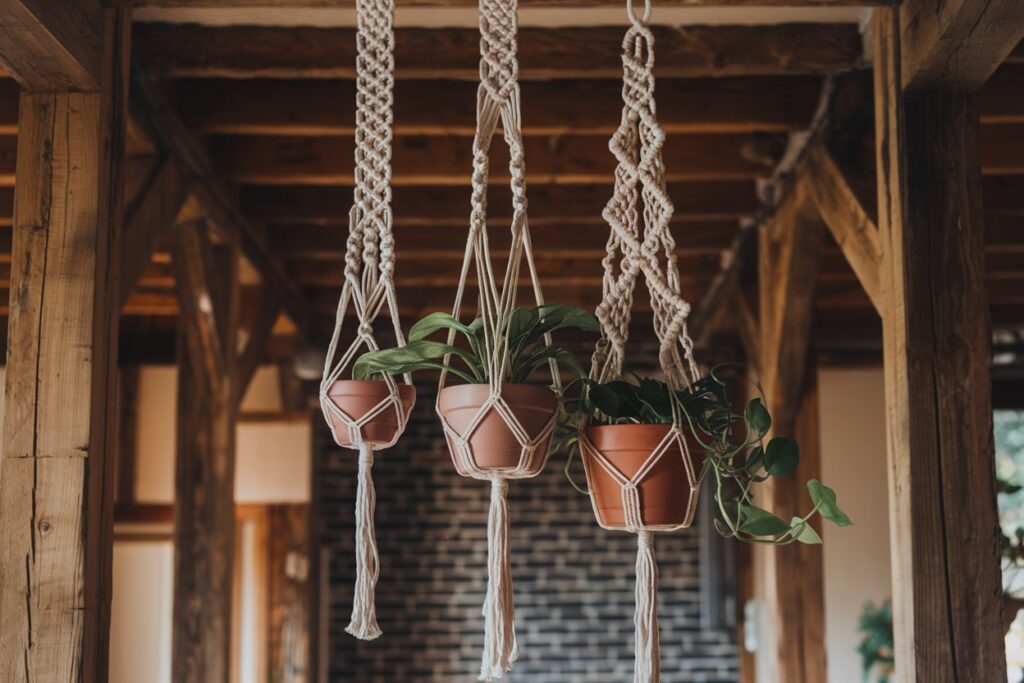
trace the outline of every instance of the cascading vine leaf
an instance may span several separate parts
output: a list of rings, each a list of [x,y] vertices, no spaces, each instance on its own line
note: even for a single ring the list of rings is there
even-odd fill
[[[616,380],[604,383],[583,377],[568,385],[561,446],[570,452],[565,471],[573,487],[584,493],[571,474],[571,463],[579,448],[576,434],[581,424],[672,424],[674,403],[686,417],[689,436],[705,453],[702,478],[711,477],[719,515],[715,527],[722,535],[747,542],[780,545],[795,542],[818,545],[822,539],[809,522],[817,514],[840,527],[852,524],[850,518],[839,508],[835,492],[817,479],[809,480],[807,487],[813,507],[807,515],[786,521],[753,503],[757,485],[770,479],[791,476],[799,466],[800,456],[798,443],[789,437],[766,438],[772,424],[771,415],[759,396],[745,404],[742,414],[736,414],[726,388],[728,384],[720,375],[725,366],[718,366],[684,390],[672,392],[664,382],[631,374],[630,380]]]

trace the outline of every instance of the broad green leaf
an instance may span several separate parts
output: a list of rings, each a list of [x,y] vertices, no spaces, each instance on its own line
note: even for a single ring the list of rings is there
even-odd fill
[[[757,536],[775,536],[789,531],[791,527],[783,520],[764,509],[749,504],[740,504],[740,522],[739,530],[746,533]]]
[[[764,436],[769,430],[771,426],[771,417],[760,398],[754,398],[747,404],[745,412],[745,418],[747,423],[752,431],[759,436]]]
[[[576,306],[564,304],[546,304],[537,309],[539,320],[535,333],[538,337],[543,334],[563,329],[571,328],[586,332],[601,333],[600,321],[592,313]]]
[[[745,467],[748,473],[753,474],[759,471],[764,461],[765,454],[763,449],[759,446],[751,451],[747,459]]]
[[[822,544],[822,540],[819,534],[808,523],[804,522],[798,517],[792,517],[791,525],[794,530],[794,538],[799,542],[811,545]]]
[[[439,311],[429,314],[415,324],[409,331],[409,342],[422,340],[441,329],[455,330],[468,337],[473,336],[473,332],[470,327],[463,324],[448,313]]]
[[[840,509],[837,503],[837,497],[834,491],[817,479],[812,479],[806,484],[813,502],[823,517],[841,527],[849,526],[853,523],[848,516]]]
[[[764,462],[767,473],[775,477],[783,477],[793,472],[799,464],[799,451],[797,443],[792,439],[785,437],[776,437],[770,441],[765,449]]]
[[[450,368],[453,373],[471,382],[482,382],[482,370],[476,357],[469,352],[443,343],[424,340],[410,341],[406,346],[365,353],[359,357],[353,366],[353,376],[359,379],[367,379],[377,374],[387,374],[396,375],[421,369],[441,367],[437,361],[450,354],[459,357],[469,366],[472,377],[454,368]]]

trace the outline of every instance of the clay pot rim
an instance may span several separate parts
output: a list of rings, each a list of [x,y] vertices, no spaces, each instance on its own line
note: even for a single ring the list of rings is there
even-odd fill
[[[557,402],[558,395],[556,391],[546,385],[506,382],[501,385],[503,392],[503,396],[505,388],[511,388],[518,391],[542,393],[553,396]],[[440,402],[440,397],[447,392],[451,392],[470,389],[474,390],[485,389],[489,391],[490,387],[490,383],[462,383],[443,387],[438,393],[438,399]]]
[[[328,390],[328,396],[335,396],[333,389],[340,387],[371,387],[376,388],[380,386],[388,387],[386,380],[367,380],[345,379],[338,379],[331,384]],[[396,384],[399,390],[399,394],[411,392],[415,393],[416,388],[414,384],[407,384],[404,382],[396,379]]]
[[[673,425],[670,423],[621,423],[623,424],[600,425],[592,425],[585,428],[585,431],[589,433],[614,429],[635,430],[656,428],[662,431],[666,434],[672,429]]]

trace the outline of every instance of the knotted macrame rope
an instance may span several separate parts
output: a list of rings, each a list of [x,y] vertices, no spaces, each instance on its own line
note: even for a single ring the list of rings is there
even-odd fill
[[[460,475],[491,482],[491,497],[488,521],[488,586],[483,608],[485,628],[480,681],[501,679],[518,658],[510,561],[507,480],[537,476],[549,457],[546,445],[556,425],[555,414],[538,434],[530,434],[502,396],[502,381],[508,374],[509,352],[506,331],[515,306],[519,275],[525,259],[537,305],[542,305],[544,300],[535,266],[528,227],[524,149],[522,135],[517,58],[517,0],[480,0],[480,81],[477,100],[477,126],[473,142],[472,194],[469,233],[452,316],[459,316],[471,268],[475,268],[479,290],[478,305],[483,330],[489,383],[489,396],[467,428],[460,432],[451,426],[438,406],[445,433],[453,447],[454,462]],[[509,154],[510,185],[512,197],[511,246],[503,280],[499,283],[491,261],[487,221],[487,194],[490,146],[500,123]],[[517,466],[497,469],[479,467],[469,439],[485,418],[491,412],[499,414],[522,448]],[[562,389],[553,359],[549,364],[555,391]],[[444,388],[448,372],[441,371],[440,388]],[[447,341],[454,342],[454,331]]]
[[[376,619],[375,589],[379,572],[379,558],[374,531],[375,493],[371,473],[374,447],[385,448],[394,443],[372,445],[363,442],[362,427],[386,411],[394,411],[399,423],[395,441],[409,420],[394,377],[384,376],[390,394],[363,415],[347,415],[329,396],[330,387],[340,378],[361,350],[378,350],[372,324],[385,308],[392,322],[397,343],[404,346],[393,279],[394,259],[391,200],[391,161],[394,72],[393,0],[357,0],[356,116],[354,185],[354,202],[350,214],[350,228],[346,250],[343,288],[338,304],[333,335],[327,353],[320,391],[320,405],[333,431],[335,421],[344,425],[346,441],[360,450],[356,514],[356,579],[352,617],[346,632],[366,641],[382,635]],[[343,352],[339,348],[343,324],[350,306],[358,322],[355,339]]]
[[[686,325],[691,306],[681,297],[679,273],[670,223],[674,209],[666,190],[661,150],[666,136],[657,121],[654,94],[654,38],[647,24],[651,14],[650,0],[646,0],[643,14],[638,17],[628,0],[627,11],[631,24],[623,39],[623,110],[620,126],[608,144],[617,161],[613,195],[602,214],[611,229],[604,260],[603,297],[596,310],[604,332],[592,359],[591,378],[603,383],[621,378],[634,292],[638,277],[641,273],[650,293],[655,332],[659,340],[659,360],[671,392],[685,388],[700,377]],[[653,450],[631,478],[624,475],[589,440],[584,429],[580,432],[581,445],[590,456],[582,460],[590,478],[590,458],[620,485],[625,523],[619,526],[604,523],[591,487],[595,515],[603,528],[628,531],[637,535],[634,683],[658,683],[660,674],[657,610],[657,568],[653,540],[653,531],[669,531],[691,526],[697,502],[697,472],[683,430],[688,420],[673,400],[673,424],[667,435]],[[664,454],[678,450],[682,455],[690,487],[683,523],[676,525],[645,525],[641,515],[640,485]]]

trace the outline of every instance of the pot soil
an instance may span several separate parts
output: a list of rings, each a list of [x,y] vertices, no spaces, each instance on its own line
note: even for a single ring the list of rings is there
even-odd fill
[[[491,409],[482,419],[468,438],[471,455],[479,469],[514,469],[518,467],[523,448],[502,415],[495,409]],[[555,393],[546,387],[520,384],[504,384],[501,395],[531,440],[542,432],[557,409],[557,398]],[[441,390],[438,399],[438,411],[451,428],[459,435],[465,435],[483,405],[490,398],[490,386],[486,384],[468,384],[447,387]],[[535,460],[537,466],[527,476],[539,473],[554,430],[537,445],[540,456]],[[470,475],[460,465],[455,445],[450,435],[445,434],[456,469],[464,476]]]
[[[332,384],[328,392],[328,399],[354,422],[371,411],[390,395],[388,384],[381,380],[338,380]],[[364,443],[376,446],[388,446],[398,438],[401,424],[396,406],[392,404],[360,427],[361,436]],[[352,441],[345,421],[328,412],[330,426],[336,442],[343,447],[352,447],[356,445]],[[399,398],[407,414],[411,411],[415,403],[416,394],[414,386],[397,382]]]
[[[636,473],[669,432],[671,425],[659,424],[594,425],[585,430],[589,445],[581,439],[581,453],[586,460],[588,484],[593,494],[599,523],[609,527],[626,527],[621,485],[610,475],[598,461],[591,448],[598,450],[612,466],[628,479]],[[674,442],[638,484],[642,523],[647,526],[676,526],[684,523],[689,505],[690,487],[691,481],[684,464],[682,451],[678,442]],[[694,476],[699,476],[703,452],[687,441],[693,464]]]

